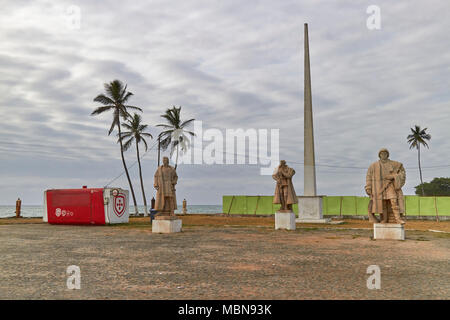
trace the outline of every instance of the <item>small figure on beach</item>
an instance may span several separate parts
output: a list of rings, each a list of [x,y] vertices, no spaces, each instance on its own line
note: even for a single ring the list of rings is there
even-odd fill
[[[295,173],[295,170],[287,165],[285,160],[281,160],[279,166],[275,170],[272,176],[275,181],[276,179],[276,185],[274,197],[273,202],[275,204],[281,204],[280,210],[287,210],[292,211],[292,205],[299,202],[295,192],[292,181],[292,178]]]
[[[182,205],[182,210],[183,208],[182,212],[183,214],[187,214],[187,203],[186,199],[184,199]]]
[[[20,198],[18,198],[18,200],[16,202],[16,208],[15,215],[16,213],[16,218],[21,218],[21,202],[22,202]]]
[[[173,167],[169,165],[169,157],[163,157],[163,165],[159,166],[155,173],[154,178],[154,186],[157,191],[156,195],[155,208],[158,212],[157,216],[174,216],[174,210],[177,209],[176,196],[176,191],[175,186],[177,183],[178,177],[176,171]]]
[[[404,200],[403,193],[401,189],[404,186],[406,178],[406,173],[402,163],[395,161],[389,159],[389,151],[384,148],[378,152],[379,160],[371,164],[367,172],[366,179],[365,192],[369,195],[370,199],[368,211],[369,211],[369,220],[375,223],[379,222],[384,223],[393,222],[401,224],[405,223],[401,216],[404,212]],[[392,209],[393,221],[390,221],[389,214]],[[380,221],[375,215],[380,214]]]

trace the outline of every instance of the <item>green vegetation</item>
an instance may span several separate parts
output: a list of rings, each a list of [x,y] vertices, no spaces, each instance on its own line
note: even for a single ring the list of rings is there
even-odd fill
[[[420,185],[414,187],[416,188],[415,193],[418,195],[421,193],[426,196],[450,196],[450,178],[441,177],[439,178],[436,177],[430,182],[421,183]]]

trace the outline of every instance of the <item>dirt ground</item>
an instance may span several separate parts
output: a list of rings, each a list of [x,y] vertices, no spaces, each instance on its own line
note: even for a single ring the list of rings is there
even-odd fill
[[[273,230],[273,218],[201,216],[183,216],[183,232],[174,234],[152,234],[148,218],[133,218],[128,225],[104,226],[67,226],[42,224],[40,219],[0,219],[0,299],[450,299],[450,222],[434,222],[412,221],[407,223],[406,241],[371,240],[371,226],[368,221],[353,220],[341,225],[298,225],[295,231]],[[81,271],[81,290],[69,290],[66,285],[67,277],[66,270],[69,265],[78,265]],[[381,272],[381,289],[369,290],[366,284],[368,278],[367,269],[368,265],[379,265]],[[429,232],[430,229],[447,232]]]
[[[183,220],[183,225],[198,226],[265,226],[269,227],[274,225],[274,218],[269,216],[265,217],[213,215],[182,215],[178,216]],[[450,232],[450,220],[441,222],[422,220],[408,220],[405,226],[405,230],[412,230],[427,231],[431,230],[435,231]],[[339,225],[309,224],[297,224],[297,227],[304,228],[316,228],[314,227],[337,229],[335,228],[349,229],[353,228],[360,229],[372,229],[372,225],[368,220],[354,219],[332,219],[338,221],[344,221],[344,223]],[[11,224],[42,224],[42,218],[8,218],[4,219],[0,219],[0,225]],[[149,217],[130,217],[130,224],[123,227],[134,227],[140,225],[148,225]]]

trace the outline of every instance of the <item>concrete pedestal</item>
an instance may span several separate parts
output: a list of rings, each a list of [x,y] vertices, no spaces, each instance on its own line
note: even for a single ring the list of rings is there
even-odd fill
[[[374,223],[373,228],[374,226],[374,239],[399,240],[405,240],[405,234],[404,225],[400,224],[388,223]]]
[[[296,229],[295,220],[295,213],[289,210],[280,210],[275,213],[275,229],[277,230],[279,229],[294,230]]]
[[[323,218],[322,211],[322,204],[323,196],[298,196],[298,200],[299,216],[296,220],[297,223],[330,223],[332,219]]]
[[[182,228],[182,220],[177,218],[178,217],[170,216],[166,217],[162,216],[156,216],[152,223],[152,232],[155,233],[172,233],[181,232]]]

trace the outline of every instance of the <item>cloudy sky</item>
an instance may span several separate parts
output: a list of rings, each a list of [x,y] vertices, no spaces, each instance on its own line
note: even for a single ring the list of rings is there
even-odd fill
[[[450,5],[449,1],[354,1],[285,0],[277,1],[206,0],[117,1],[14,1],[0,0],[0,205],[13,204],[19,195],[26,204],[41,204],[44,190],[51,188],[101,187],[123,172],[119,149],[114,136],[106,135],[113,115],[89,116],[96,105],[92,99],[103,90],[103,83],[121,79],[134,94],[129,103],[142,107],[144,120],[155,136],[159,131],[153,126],[162,122],[160,115],[169,107],[182,105],[182,117],[202,120],[204,129],[280,129],[280,156],[298,172],[293,180],[297,193],[303,194],[303,24],[308,23],[309,29],[318,193],[328,195],[363,195],[366,169],[376,159],[379,148],[386,147],[391,151],[391,158],[403,162],[407,172],[406,194],[413,194],[418,183],[417,152],[408,148],[406,137],[414,123],[427,128],[432,137],[429,150],[424,150],[422,159],[424,180],[439,176],[450,176],[450,53],[449,20]],[[271,195],[275,185],[271,177],[260,175],[260,165],[183,165],[179,166],[178,197],[187,199],[190,204],[221,204],[222,194]],[[156,168],[156,152],[153,148],[142,160],[147,196],[153,196],[153,174]],[[381,30],[369,30],[366,25],[368,5],[378,5],[381,10]],[[136,161],[135,154],[133,148],[125,154],[129,165]],[[111,185],[128,188],[126,178],[122,176]],[[129,169],[138,190],[137,165]]]

